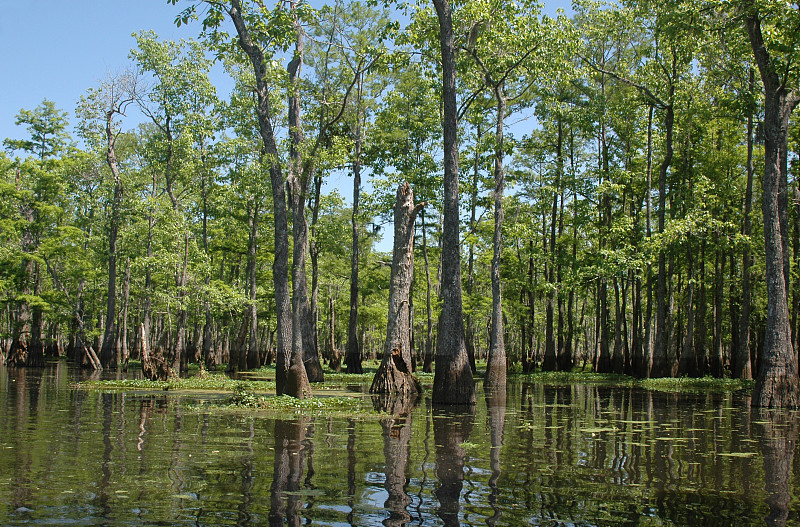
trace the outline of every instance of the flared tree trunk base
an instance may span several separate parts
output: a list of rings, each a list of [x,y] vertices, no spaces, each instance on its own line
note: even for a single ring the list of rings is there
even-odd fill
[[[393,350],[391,357],[387,360],[383,360],[373,380],[370,390],[370,394],[381,394],[403,396],[415,396],[421,392],[421,386],[419,382],[407,368],[401,353],[397,350]]]
[[[290,366],[287,372],[285,389],[283,392],[284,395],[288,395],[300,399],[305,399],[311,397],[312,393],[310,384],[303,365],[300,364]]]
[[[41,344],[37,347],[22,340],[15,340],[12,344],[5,364],[10,367],[44,367],[44,356]]]
[[[315,354],[314,356],[304,362],[306,373],[309,383],[319,383],[324,382],[324,375],[321,364],[317,355]]]

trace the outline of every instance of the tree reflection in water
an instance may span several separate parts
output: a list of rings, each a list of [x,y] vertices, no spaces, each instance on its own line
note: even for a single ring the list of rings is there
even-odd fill
[[[275,450],[273,478],[271,486],[271,508],[268,516],[270,526],[283,526],[285,521],[288,526],[301,526],[302,518],[299,512],[302,502],[301,482],[305,465],[306,447],[304,443],[310,421],[308,416],[291,420],[275,420],[274,429]]]
[[[466,453],[462,445],[468,441],[472,430],[475,414],[475,406],[445,408],[433,407],[433,421],[434,437],[436,448],[436,474],[441,485],[434,493],[439,502],[438,516],[442,519],[446,527],[459,526],[460,496],[463,485],[464,475],[464,466]]]
[[[272,417],[188,406],[196,399],[186,394],[76,390],[70,380],[87,376],[81,370],[60,378],[54,365],[39,370],[9,371],[0,365],[0,503],[0,524],[67,523],[250,525],[348,525],[359,527],[414,525],[612,525],[781,526],[798,524],[800,468],[797,458],[800,413],[752,409],[747,394],[707,391],[679,394],[628,387],[582,384],[509,383],[508,393],[481,397],[475,413],[457,414],[425,405],[413,409],[396,401],[378,406],[385,414],[370,418],[332,416],[276,421]],[[324,427],[325,435],[312,443],[313,422]]]
[[[765,518],[767,527],[786,527],[789,514],[789,507],[791,499],[791,489],[790,482],[795,449],[798,436],[798,412],[789,410],[769,409],[754,409],[761,427],[761,449],[763,457],[766,498],[766,502],[769,507],[769,515]]]
[[[387,527],[400,527],[405,525],[412,519],[407,509],[412,500],[406,491],[406,487],[409,481],[407,473],[410,450],[410,443],[412,428],[412,413],[417,401],[416,394],[398,397],[372,396],[373,407],[378,411],[390,414],[392,417],[380,420],[382,433],[385,462],[385,481],[384,485],[388,495],[384,505],[390,516],[381,522]]]
[[[486,394],[486,402],[489,422],[491,447],[490,452],[490,465],[491,473],[488,484],[490,489],[488,501],[493,510],[493,515],[487,518],[486,522],[489,527],[495,527],[502,517],[502,511],[497,502],[500,491],[498,484],[501,473],[501,448],[503,444],[507,398],[507,393],[505,385],[503,388]]]

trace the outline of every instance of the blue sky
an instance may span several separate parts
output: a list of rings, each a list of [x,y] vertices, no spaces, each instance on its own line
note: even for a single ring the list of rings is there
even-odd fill
[[[161,0],[0,0],[0,56],[2,60],[0,83],[0,140],[7,138],[23,138],[27,131],[14,125],[14,119],[21,108],[33,109],[46,98],[55,102],[57,108],[70,112],[70,125],[76,125],[73,112],[79,97],[109,74],[121,71],[130,65],[128,55],[135,42],[131,34],[143,30],[153,30],[162,38],[174,40],[198,36],[199,26],[194,24],[177,28],[173,22],[178,12],[188,4],[180,1],[176,7]],[[569,6],[569,0],[547,1],[547,12],[553,15],[558,5]],[[220,86],[226,84],[222,74],[217,74],[215,81],[225,97],[227,89]],[[130,116],[130,127],[135,126],[136,116]]]
[[[197,33],[197,27],[175,27],[173,21],[181,6],[167,5],[166,0],[0,0],[0,56],[2,60],[2,75],[0,82],[0,139],[25,137],[25,129],[14,125],[14,118],[21,108],[33,109],[45,98],[54,101],[57,107],[70,112],[70,125],[76,124],[73,113],[78,98],[108,74],[120,71],[130,64],[128,53],[135,43],[130,34],[145,29],[152,29],[162,38],[177,39],[194,37]]]

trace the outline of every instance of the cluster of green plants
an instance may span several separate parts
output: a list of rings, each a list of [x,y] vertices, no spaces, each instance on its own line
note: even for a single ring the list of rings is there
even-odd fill
[[[627,375],[611,373],[605,374],[580,370],[575,370],[568,372],[541,372],[522,374],[518,375],[525,381],[551,386],[575,383],[586,384],[604,385],[620,387],[640,387],[649,390],[675,392],[731,392],[743,390],[752,390],[755,381],[740,379],[707,377],[671,377],[640,379]]]
[[[164,381],[154,381],[146,379],[90,380],[79,383],[78,387],[83,389],[169,391],[183,392],[200,391],[232,391],[238,386],[251,392],[265,393],[276,390],[274,381],[252,380],[236,380],[223,373],[208,373],[206,374],[180,378],[176,376]]]

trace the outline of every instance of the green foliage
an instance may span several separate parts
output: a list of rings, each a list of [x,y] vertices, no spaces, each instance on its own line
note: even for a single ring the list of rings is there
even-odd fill
[[[54,102],[44,99],[41,104],[32,110],[21,109],[15,120],[16,125],[25,125],[30,135],[28,139],[4,139],[3,144],[9,151],[20,150],[38,157],[41,160],[58,155],[70,145],[70,139],[66,129],[68,125],[67,113],[56,108]]]

